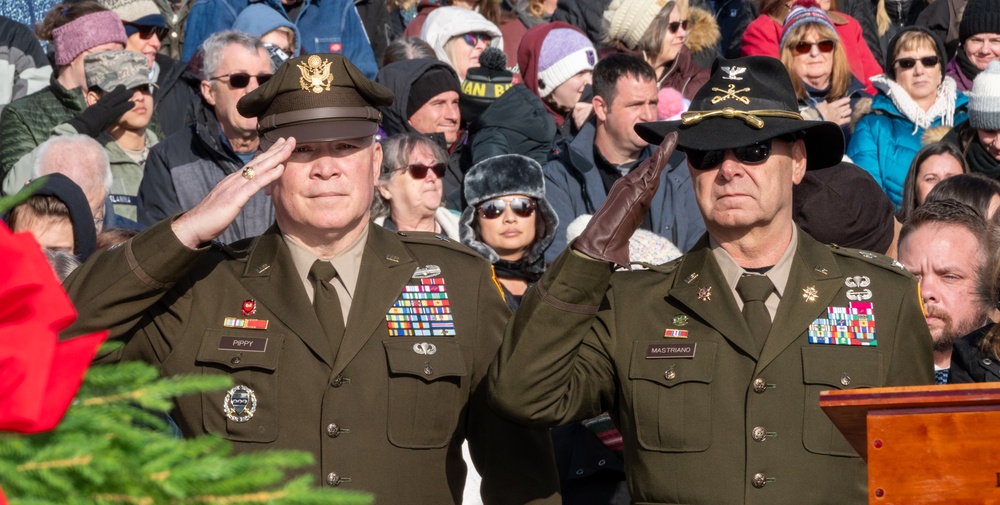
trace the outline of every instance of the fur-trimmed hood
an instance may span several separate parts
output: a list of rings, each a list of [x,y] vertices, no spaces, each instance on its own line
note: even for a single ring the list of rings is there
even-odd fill
[[[497,263],[500,259],[497,253],[489,246],[482,242],[473,225],[477,215],[477,207],[480,203],[499,196],[515,194],[522,194],[535,199],[538,219],[536,226],[536,240],[529,248],[522,262],[528,270],[536,270],[540,274],[544,269],[543,256],[545,251],[553,242],[558,224],[558,218],[554,210],[545,198],[545,184],[541,165],[530,158],[516,154],[507,154],[486,159],[473,166],[466,175],[464,181],[464,193],[467,204],[462,213],[459,224],[459,233],[461,242],[479,253],[493,263]]]
[[[704,50],[709,49],[715,50],[717,47],[721,38],[721,32],[718,24],[714,16],[709,12],[701,8],[692,6],[688,8],[689,29],[687,33],[685,44],[693,53],[698,53]]]

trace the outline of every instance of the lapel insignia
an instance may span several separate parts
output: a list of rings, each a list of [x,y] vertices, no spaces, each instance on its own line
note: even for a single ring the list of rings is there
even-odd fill
[[[450,302],[445,286],[445,280],[439,277],[419,279],[419,285],[404,285],[404,291],[390,309],[386,315],[389,336],[415,337],[420,336],[455,336],[455,332],[453,316],[450,307]],[[438,267],[431,265],[425,268]]]
[[[697,295],[699,300],[704,301],[711,301],[711,291],[712,289],[710,285],[709,287],[700,287]]]
[[[850,302],[847,307],[838,307],[830,306],[827,310],[827,318],[818,318],[809,326],[808,333],[809,342],[813,344],[845,345],[854,346],[877,346],[875,320],[872,302]]]
[[[869,259],[876,259],[877,255],[873,253],[866,251],[859,251],[859,254],[863,257]]]
[[[681,314],[677,314],[672,319],[672,324],[676,326],[684,326],[689,323],[689,319],[687,315]]]
[[[689,284],[698,278],[699,274],[697,273],[692,273],[683,281],[687,284]]]
[[[257,309],[255,299],[248,299],[243,302],[241,307],[241,311],[243,315],[247,316],[255,314]]]
[[[314,54],[309,57],[305,64],[299,63],[297,66],[301,73],[299,81],[300,86],[303,91],[310,91],[318,94],[329,90],[334,79],[331,70],[332,62]]]
[[[264,264],[260,266],[256,269],[256,273],[260,274],[266,271],[272,267],[268,264]]]
[[[857,275],[845,279],[845,285],[849,288],[867,288],[870,284],[870,277]],[[870,299],[873,295],[871,289],[863,289],[859,290],[849,289],[846,294],[848,299],[854,301],[862,301]]]
[[[803,298],[808,302],[814,302],[818,296],[818,292],[815,286],[809,286],[802,289],[803,293]]]
[[[421,279],[439,276],[441,273],[441,268],[436,265],[425,265],[427,266],[420,267],[416,269],[411,278]]]
[[[825,268],[818,266],[817,266],[813,269],[818,273],[819,273],[823,275],[828,275],[828,270]]]
[[[744,96],[739,96],[738,93],[745,93],[750,91],[749,87],[744,88],[737,90],[734,84],[730,84],[727,90],[714,87],[710,90],[720,93],[724,93],[724,95],[719,95],[712,98],[711,103],[716,104],[729,99],[733,99],[749,106],[750,101],[748,97]]]
[[[230,389],[227,393],[224,399],[223,411],[226,417],[230,420],[237,423],[243,423],[249,421],[255,413],[257,406],[257,399],[253,390],[244,385],[240,385]]]
[[[687,330],[671,329],[666,329],[664,334],[664,338],[688,338],[688,334]]]
[[[261,330],[266,330],[269,322],[268,320],[248,319],[242,318],[226,317],[224,319],[223,326],[229,328],[239,328]]]

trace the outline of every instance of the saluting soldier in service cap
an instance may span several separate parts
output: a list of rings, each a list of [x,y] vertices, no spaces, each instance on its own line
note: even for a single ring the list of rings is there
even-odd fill
[[[635,129],[646,141],[662,144],[652,158],[617,182],[580,237],[554,263],[522,302],[510,325],[491,374],[492,400],[498,411],[535,424],[565,424],[610,411],[622,434],[630,494],[634,502],[665,504],[868,504],[866,465],[818,406],[821,390],[932,383],[931,339],[922,315],[916,280],[891,259],[871,252],[820,244],[792,222],[792,190],[808,170],[820,170],[839,163],[844,153],[843,135],[834,123],[802,120],[790,79],[780,61],[765,56],[716,61],[709,81],[696,94],[689,109],[679,121],[637,124]],[[614,272],[612,264],[629,267],[628,239],[643,220],[662,170],[675,146],[686,153],[697,201],[708,233],[681,259],[640,272]]]
[[[126,345],[98,361],[140,359],[156,363],[165,375],[188,373],[227,374],[235,381],[232,389],[178,399],[175,419],[186,436],[211,433],[232,441],[238,452],[272,448],[305,450],[316,456],[311,471],[324,486],[373,492],[377,503],[447,504],[461,501],[466,472],[460,445],[468,438],[472,458],[483,478],[481,492],[485,503],[560,503],[548,432],[499,419],[487,406],[484,379],[509,314],[486,260],[436,234],[390,232],[370,223],[369,209],[383,154],[374,137],[380,117],[376,107],[392,102],[392,93],[367,79],[341,54],[316,54],[287,61],[271,80],[239,101],[240,112],[258,117],[262,152],[241,171],[226,177],[197,207],[156,225],[118,248],[95,255],[67,284],[81,316],[69,334],[106,327]],[[263,235],[227,246],[211,243],[228,225],[245,202],[260,189],[271,192],[278,222]]]

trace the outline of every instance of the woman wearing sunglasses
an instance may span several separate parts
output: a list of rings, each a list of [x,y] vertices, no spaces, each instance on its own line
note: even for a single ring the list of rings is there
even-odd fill
[[[644,0],[613,0],[605,12],[604,19],[609,24],[604,43],[618,52],[626,52],[640,56],[654,68],[660,88],[669,87],[677,90],[689,101],[709,77],[709,71],[695,63],[691,51],[686,45],[688,29],[692,27],[688,19],[683,19],[679,5],[673,1],[668,1],[661,8],[657,3]]]
[[[944,44],[931,32],[924,27],[909,27],[902,31],[890,42],[885,75],[874,77],[878,92],[868,107],[866,99],[859,104],[857,114],[864,114],[857,122],[847,150],[848,157],[871,174],[899,209],[901,205],[904,182],[912,161],[922,146],[924,131],[939,127],[951,128],[968,117],[967,97],[956,89],[956,82],[945,74]]]
[[[406,231],[422,231],[440,234],[458,240],[458,215],[442,206],[443,193],[442,180],[449,155],[429,137],[414,133],[400,133],[382,142],[383,157],[377,190],[371,207],[375,223],[391,230]]]
[[[857,20],[846,14],[836,11],[836,0],[761,0],[761,15],[749,25],[742,36],[742,56],[758,55],[780,58],[781,42],[786,18],[794,7],[815,8],[824,11],[837,33],[840,44],[853,75],[864,84],[867,92],[872,95],[876,91],[871,78],[882,73],[883,69],[864,40],[862,27]]]
[[[785,26],[780,45],[781,49],[780,58],[788,72],[794,87],[801,112],[806,119],[831,121],[841,126],[847,141],[850,137],[849,124],[853,109],[861,97],[871,97],[864,90],[864,85],[853,76],[837,33],[832,23],[823,10],[815,7],[809,8],[795,7],[786,19]]]
[[[438,59],[453,67],[463,83],[468,69],[479,67],[478,57],[489,46],[503,49],[503,38],[500,30],[497,26],[475,11],[461,7],[450,6],[435,8],[428,16],[422,27],[420,35],[434,49]]]
[[[464,192],[467,203],[460,220],[460,235],[462,243],[486,257],[492,264],[509,306],[515,311],[527,288],[540,278],[545,268],[543,253],[553,241],[558,219],[553,208],[544,198],[545,188],[542,167],[532,159],[517,154],[508,154],[487,159],[473,166],[465,177]]]

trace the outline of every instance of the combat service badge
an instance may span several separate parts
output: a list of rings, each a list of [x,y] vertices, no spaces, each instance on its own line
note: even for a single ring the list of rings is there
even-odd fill
[[[257,400],[253,390],[243,385],[240,385],[229,389],[224,399],[223,412],[228,419],[234,422],[241,423],[249,421],[255,413],[257,406]]]

